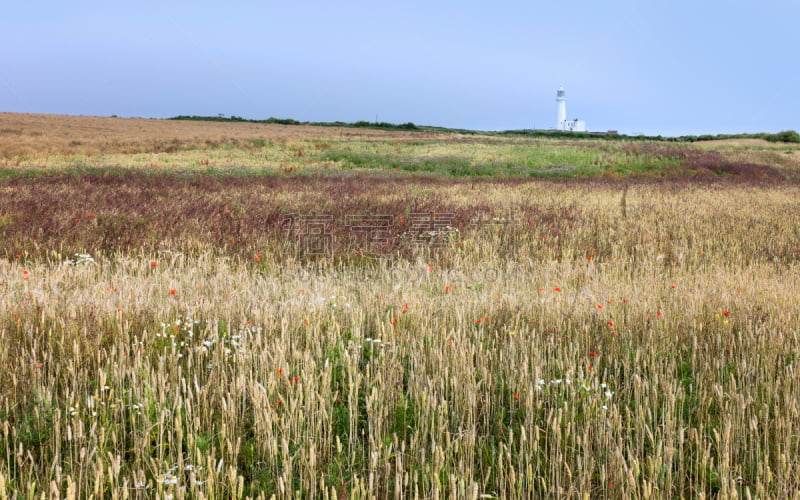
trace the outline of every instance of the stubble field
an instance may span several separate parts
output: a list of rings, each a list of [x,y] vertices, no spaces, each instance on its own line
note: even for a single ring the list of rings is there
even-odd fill
[[[754,142],[688,145],[419,134],[322,128],[54,117],[0,114],[0,417],[0,497],[135,498],[496,498],[795,497],[800,495],[800,388],[795,375],[800,366],[800,192],[797,147]]]

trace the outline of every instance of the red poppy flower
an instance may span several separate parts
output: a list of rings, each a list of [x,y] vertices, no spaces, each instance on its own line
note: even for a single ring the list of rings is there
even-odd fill
[[[170,295],[176,295],[176,291],[175,289],[171,289],[170,291]]]

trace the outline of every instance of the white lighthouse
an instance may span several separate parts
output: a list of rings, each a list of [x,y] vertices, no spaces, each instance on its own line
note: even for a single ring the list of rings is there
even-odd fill
[[[567,117],[566,110],[566,103],[565,90],[563,86],[560,86],[557,92],[557,123],[556,128],[559,130],[565,130]]]
[[[586,132],[586,125],[585,121],[576,119],[572,120],[567,120],[565,90],[563,86],[560,86],[557,92],[557,122],[556,129],[558,130],[569,131]]]

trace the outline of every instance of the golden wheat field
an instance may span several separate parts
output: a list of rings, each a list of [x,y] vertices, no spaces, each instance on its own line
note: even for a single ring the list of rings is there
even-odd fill
[[[800,498],[800,189],[796,147],[746,143],[682,145],[569,141],[263,125],[0,114],[0,498],[10,498],[710,498]]]

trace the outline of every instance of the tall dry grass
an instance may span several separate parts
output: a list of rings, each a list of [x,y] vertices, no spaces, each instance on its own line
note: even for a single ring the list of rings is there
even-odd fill
[[[108,184],[145,204],[120,201],[102,186],[53,178],[38,193],[50,202],[52,224],[18,223],[36,190],[24,180],[3,183],[3,248],[20,248],[0,262],[0,362],[5,374],[0,387],[0,496],[118,497],[497,498],[791,497],[799,495],[798,437],[800,388],[797,383],[800,279],[800,199],[795,185],[724,182],[696,185],[680,182],[399,182],[382,185],[358,180],[225,184],[169,180],[151,184],[136,178]],[[259,205],[266,213],[330,211],[337,226],[345,214],[388,211],[398,226],[406,208],[455,212],[460,233],[440,248],[409,247],[399,228],[394,261],[365,258],[343,232],[334,232],[330,255],[304,257],[295,234],[279,232],[277,219],[255,220]],[[144,227],[126,244],[92,248],[101,227],[92,220],[124,208]],[[82,220],[72,229],[82,247],[53,248],[69,232],[58,225],[67,214]],[[95,214],[89,221],[68,211],[80,192]],[[219,237],[234,226],[247,244],[220,246]],[[148,205],[179,213],[198,204],[197,218],[161,216]],[[238,227],[226,218],[232,195],[237,204]],[[338,189],[338,203],[323,205],[326,189]],[[63,262],[71,251],[92,253],[93,258]]]

